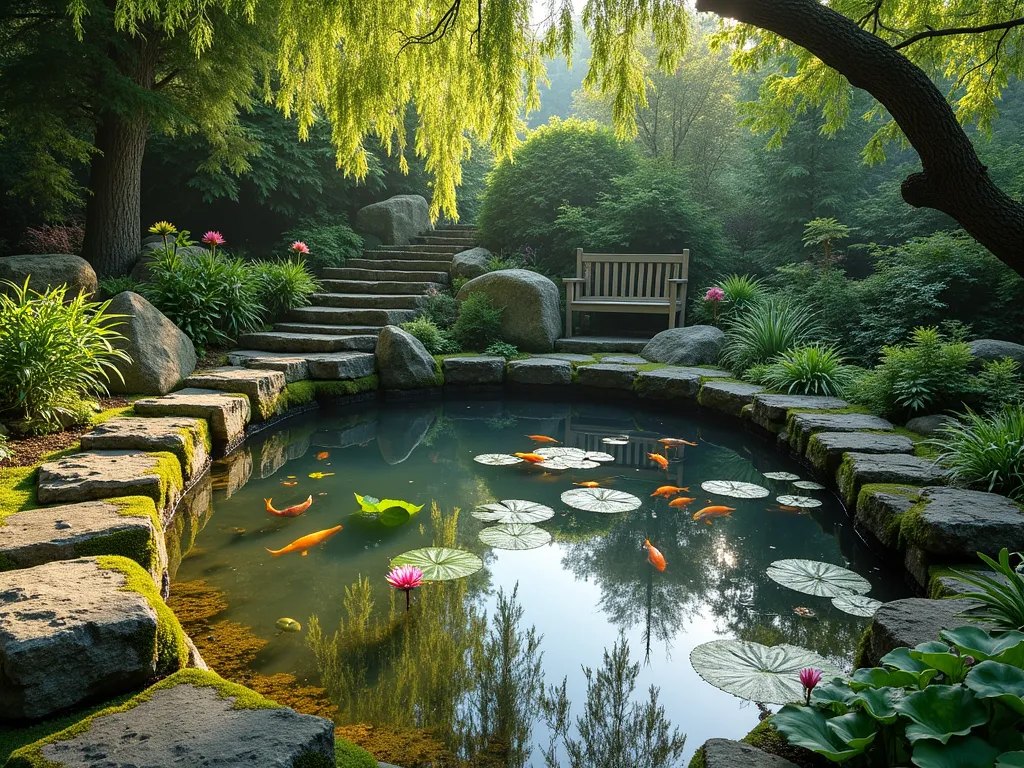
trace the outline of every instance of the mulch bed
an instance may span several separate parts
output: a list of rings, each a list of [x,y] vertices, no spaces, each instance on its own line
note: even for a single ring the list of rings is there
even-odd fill
[[[211,346],[205,350],[204,354],[197,359],[196,371],[206,370],[228,365],[227,354],[235,347],[231,346]]]
[[[30,466],[38,462],[41,457],[52,452],[72,447],[78,443],[82,434],[92,427],[82,427],[76,428],[42,436],[8,437],[8,445],[13,454],[12,458],[4,461],[0,461],[0,467],[7,467]],[[104,410],[129,406],[131,401],[122,397],[112,397],[99,400],[100,407]]]

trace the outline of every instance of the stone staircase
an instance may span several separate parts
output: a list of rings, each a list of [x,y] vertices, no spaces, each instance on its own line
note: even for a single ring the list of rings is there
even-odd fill
[[[386,325],[402,323],[416,318],[430,290],[443,290],[448,286],[450,265],[455,254],[478,245],[475,227],[465,225],[446,225],[415,238],[413,243],[406,245],[388,245],[364,251],[361,258],[349,260],[344,267],[326,269],[321,280],[323,292],[312,295],[310,306],[294,310],[269,331],[245,334],[238,339],[239,349],[230,354],[232,364],[263,368],[285,366],[283,358],[296,359],[328,355],[348,357],[355,353],[373,353],[380,330]]]

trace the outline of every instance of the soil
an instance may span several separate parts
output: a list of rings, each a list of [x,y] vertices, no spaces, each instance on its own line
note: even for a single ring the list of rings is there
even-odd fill
[[[10,459],[0,461],[0,468],[5,467],[30,466],[38,463],[41,456],[75,446],[84,432],[92,427],[82,426],[47,435],[8,438],[8,446],[13,455]],[[132,403],[124,397],[112,397],[99,400],[100,408],[104,410],[128,406]]]
[[[211,346],[205,350],[203,354],[198,358],[196,368],[197,371],[225,366],[228,364],[227,355],[233,348],[232,346]]]

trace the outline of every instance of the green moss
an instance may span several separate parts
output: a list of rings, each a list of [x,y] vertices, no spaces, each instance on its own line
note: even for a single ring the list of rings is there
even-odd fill
[[[902,550],[909,544],[915,544],[924,540],[922,515],[928,503],[927,499],[918,497],[918,501],[908,510],[898,517],[899,525],[898,545]]]
[[[80,445],[76,443],[70,447],[44,455],[35,465],[22,467],[8,467],[0,468],[0,525],[3,525],[6,517],[13,513],[37,508],[39,506],[36,495],[36,479],[38,467],[43,464],[80,451]]]
[[[111,555],[117,555],[129,558],[137,563],[148,572],[158,578],[161,565],[157,537],[162,536],[162,528],[154,501],[147,496],[133,496],[104,500],[117,506],[119,515],[148,518],[153,526],[152,532],[136,529],[117,532],[107,536],[89,538],[76,545],[74,552],[77,557]]]
[[[146,454],[157,459],[157,465],[151,469],[146,471],[145,474],[155,474],[160,478],[158,498],[153,498],[158,510],[162,513],[178,498],[184,486],[182,468],[178,457],[174,453],[160,451]]]
[[[687,768],[705,768],[705,761],[703,745],[697,749],[690,762]]]
[[[869,625],[862,634],[859,640],[854,654],[853,661],[854,669],[858,669],[873,666],[869,663],[868,656],[870,650],[872,627]]]
[[[855,484],[852,466],[852,460],[845,454],[836,474],[836,479],[839,491],[842,498],[848,507],[853,507],[856,499],[854,497]]]
[[[120,417],[133,416],[137,415],[134,410],[134,405],[129,405],[103,410],[91,417],[90,421],[93,426],[97,426],[105,423],[114,418]]]
[[[335,744],[335,756],[337,768],[377,768],[377,762],[371,754],[363,748],[343,739],[337,738]]]
[[[760,723],[744,737],[741,741],[765,752],[790,760],[798,765],[805,766],[832,765],[824,759],[804,748],[791,745],[784,736],[775,727],[770,717]]]
[[[371,375],[350,380],[328,381],[318,381],[314,382],[317,398],[350,396],[370,391],[376,391],[379,387],[379,381],[377,375]]]
[[[942,583],[942,579],[954,579],[958,577],[956,571],[972,571],[985,572],[985,575],[992,575],[987,566],[981,563],[969,563],[956,566],[933,566],[928,569],[928,598],[933,599],[960,599],[965,596],[961,593],[955,593],[948,590]]]
[[[788,409],[786,416],[787,420],[792,414],[797,413],[830,414],[856,414],[873,415],[872,411],[862,406],[851,405],[846,407],[834,409],[816,409],[798,408]]]
[[[43,756],[42,751],[45,746],[53,742],[71,740],[89,731],[94,720],[98,718],[126,712],[151,699],[157,691],[183,684],[214,688],[221,698],[234,698],[233,709],[277,709],[281,706],[245,687],[224,680],[212,672],[186,668],[173,674],[142,692],[117,705],[105,707],[76,722],[68,727],[46,736],[13,752],[3,768],[60,768]]]
[[[652,371],[668,367],[666,363],[649,362],[642,364],[637,364],[633,366],[637,372]]]
[[[308,752],[301,755],[292,762],[291,768],[334,768],[337,764],[336,759],[332,760],[319,753]],[[373,765],[376,767],[376,761]]]
[[[379,382],[376,374],[349,380],[310,380],[295,382],[288,385],[275,401],[273,413],[283,413],[291,409],[307,405],[316,400],[354,395],[369,391],[376,391],[379,387]]]
[[[873,503],[873,497],[880,494],[897,495],[905,497],[915,502],[920,500],[919,492],[920,488],[903,484],[881,483],[870,483],[862,486],[857,496],[856,509],[864,510]],[[904,514],[894,515],[886,522],[882,544],[888,547],[897,548],[901,546],[900,531]]]
[[[179,458],[183,469],[196,467],[195,458],[195,447],[201,443],[205,449],[205,456],[210,457],[212,450],[212,443],[206,419],[198,418],[193,421],[195,426],[183,427],[178,430],[183,439],[183,445],[182,454]]]
[[[157,615],[157,628],[155,644],[145,639],[146,646],[137,649],[141,658],[154,657],[156,661],[158,674],[168,674],[183,669],[188,662],[189,654],[184,633],[175,615],[163,601],[151,576],[132,560],[119,556],[103,556],[96,558],[100,569],[117,571],[125,577],[126,582],[122,590],[134,592],[143,596]]]

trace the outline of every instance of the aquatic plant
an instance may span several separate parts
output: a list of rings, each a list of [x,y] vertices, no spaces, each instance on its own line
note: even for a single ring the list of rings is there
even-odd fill
[[[389,585],[398,590],[404,591],[406,596],[406,611],[410,611],[410,599],[411,591],[422,584],[424,576],[423,572],[419,567],[408,565],[403,565],[391,569],[385,578]]]
[[[950,479],[957,483],[1005,495],[1019,501],[1024,500],[1024,404],[1005,404],[1001,410],[984,416],[968,409],[960,421],[944,425],[938,436],[928,442],[940,451],[938,462],[948,469]]]
[[[424,505],[415,505],[406,501],[394,499],[386,499],[380,500],[368,495],[364,497],[354,493],[357,502],[360,506],[360,513],[367,517],[378,520],[383,524],[390,527],[394,527],[409,521],[411,517],[420,511]]]
[[[1010,565],[1010,552],[1004,547],[999,553],[997,561],[980,552],[978,556],[990,570],[996,574],[996,579],[982,573],[959,569],[953,570],[953,574],[958,580],[975,589],[963,596],[981,603],[965,611],[962,616],[972,621],[984,622],[1002,630],[1024,630],[1024,576]]]
[[[806,696],[806,702],[809,706],[811,694],[815,687],[821,682],[823,672],[819,669],[809,667],[801,670],[799,674],[799,679],[801,684],[804,688]]]
[[[871,584],[865,579],[854,572],[840,566],[824,562],[800,559],[783,559],[772,562],[766,572],[769,578],[781,585],[802,593],[816,596],[831,597],[849,594],[863,594],[871,590]]]

